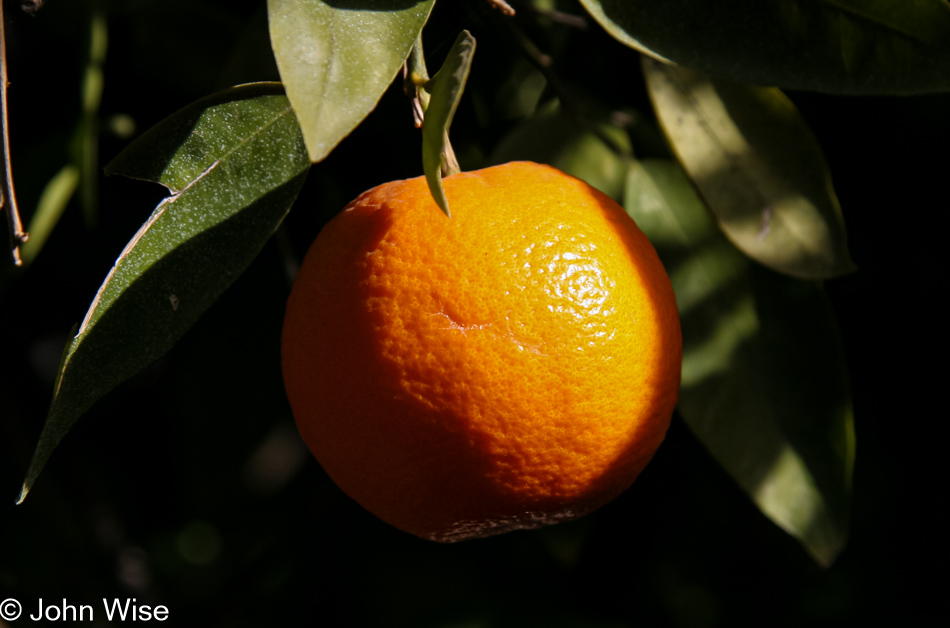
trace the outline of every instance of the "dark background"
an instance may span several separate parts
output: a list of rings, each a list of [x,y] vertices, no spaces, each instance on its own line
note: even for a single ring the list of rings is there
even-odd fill
[[[944,440],[936,401],[943,375],[944,317],[936,298],[947,284],[943,256],[950,98],[945,95],[898,98],[791,94],[825,150],[845,217],[857,273],[825,283],[840,326],[852,383],[858,442],[851,541],[831,569],[819,569],[795,541],[767,520],[714,462],[678,417],[653,462],[625,495],[578,522],[454,545],[425,542],[380,523],[337,489],[299,443],[282,389],[278,340],[290,281],[286,263],[300,258],[323,223],[361,191],[384,181],[421,174],[419,139],[398,84],[387,92],[377,109],[327,160],[315,167],[280,235],[169,355],[98,403],[66,438],[23,505],[13,505],[43,423],[60,352],[120,250],[164,194],[159,186],[116,178],[100,179],[97,224],[87,226],[73,201],[36,263],[22,272],[3,261],[0,285],[0,600],[14,597],[31,613],[37,600],[93,605],[102,624],[100,598],[135,597],[140,604],[167,605],[173,625],[248,626],[751,626],[944,625],[948,518]],[[50,0],[34,19],[7,9],[13,163],[21,209],[27,222],[45,183],[71,158],[70,140],[79,116],[90,6],[107,11],[110,37],[100,118],[100,160],[103,165],[129,142],[109,131],[114,115],[131,115],[138,133],[202,95],[236,83],[279,79],[269,53],[263,0],[181,0],[109,2]],[[438,2],[424,41],[433,71],[462,27],[479,39],[471,80],[452,131],[465,169],[478,168],[516,121],[505,116],[496,91],[520,51],[482,2]],[[560,26],[543,31],[522,11],[523,28],[554,58],[556,70],[583,99],[610,109],[650,112],[636,56],[592,25],[587,31]],[[662,149],[634,144],[641,156]]]

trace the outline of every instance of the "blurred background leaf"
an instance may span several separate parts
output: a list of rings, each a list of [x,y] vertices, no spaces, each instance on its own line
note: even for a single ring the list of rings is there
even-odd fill
[[[699,73],[643,57],[644,72],[657,117],[675,153],[730,240],[747,255],[771,268],[798,278],[824,279],[854,271],[848,252],[843,217],[820,146],[790,100],[777,89],[747,86],[710,78]]]
[[[680,311],[684,345],[682,381],[678,410],[694,433],[769,518],[801,541],[812,556],[823,566],[829,566],[844,547],[848,536],[855,445],[851,398],[841,346],[831,311],[818,284],[781,277],[752,264],[722,236],[682,169],[672,161],[649,160],[632,164],[627,181],[625,207],[656,246],[672,280]]]
[[[22,248],[23,263],[29,265],[37,256],[74,195],[80,181],[80,170],[74,165],[67,165],[62,168],[48,183],[39,199],[36,209],[29,224],[28,231],[31,237]]]
[[[789,89],[803,89],[842,94],[910,94],[950,90],[950,5],[944,0],[908,0],[896,3],[891,0],[781,0],[767,3],[756,0],[720,0],[716,2],[698,2],[694,0],[579,0],[590,13],[614,38],[648,55],[730,80]]]
[[[254,258],[286,214],[303,183],[309,164],[295,117],[279,84],[258,84],[236,88],[205,99],[173,115],[146,133],[110,164],[110,171],[162,183],[174,194],[164,199],[122,252],[95,297],[76,336],[69,342],[59,369],[52,404],[19,498],[23,501],[52,452],[72,426],[100,397],[165,354]]]
[[[82,90],[82,116],[77,134],[78,146],[78,162],[81,174],[80,197],[85,223],[90,227],[94,225],[98,218],[99,140],[99,113],[104,85],[103,67],[108,47],[107,15],[98,7],[94,7],[90,20],[89,55],[84,75]]]
[[[430,13],[435,0],[380,0],[373,2],[362,0],[268,0],[271,40],[283,83],[299,120],[312,162],[319,162],[371,112],[402,66]]]
[[[625,131],[605,120],[588,125],[563,113],[557,100],[547,103],[530,119],[515,127],[499,142],[491,156],[490,163],[495,164],[524,160],[550,164],[583,180],[615,199],[621,199],[626,173],[626,165],[622,154],[618,154],[614,147],[629,153],[631,145],[629,137]]]
[[[95,224],[98,212],[99,146],[99,110],[103,88],[103,77],[102,66],[105,60],[108,42],[106,14],[98,7],[93,7],[89,16],[88,53],[82,79],[80,112],[78,122],[70,140],[71,156],[70,162],[51,178],[44,188],[28,227],[30,238],[23,248],[24,263],[29,264],[36,258],[75,193],[79,191],[80,203],[86,228],[90,230]]]

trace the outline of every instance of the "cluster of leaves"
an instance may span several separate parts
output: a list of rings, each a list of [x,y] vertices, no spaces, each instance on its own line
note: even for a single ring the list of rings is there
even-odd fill
[[[529,97],[533,114],[500,143],[490,162],[529,158],[553,164],[617,197],[655,244],[673,280],[682,320],[685,347],[679,415],[766,515],[799,539],[819,564],[830,564],[846,542],[855,444],[848,383],[834,321],[819,282],[855,270],[847,251],[844,223],[820,147],[782,88],[849,94],[909,94],[950,89],[950,4],[941,0],[787,0],[765,3],[757,0],[580,0],[580,4],[618,43],[642,52],[642,68],[656,117],[675,158],[636,158],[625,130],[585,115],[562,86],[556,69],[518,28],[510,25],[541,82]],[[436,0],[267,0],[270,35],[282,82],[238,86],[194,103],[143,134],[109,165],[106,171],[160,183],[171,192],[124,248],[63,355],[50,412],[20,496],[22,501],[61,438],[99,398],[167,352],[250,263],[290,210],[311,165],[325,159],[369,114],[403,69],[406,89],[424,115],[422,168],[438,203],[449,213],[440,178],[452,170],[446,138],[473,59],[474,38],[461,34],[439,73],[428,79],[420,39]],[[549,19],[569,20],[574,3],[535,0],[515,3],[516,9]],[[71,173],[64,187],[74,190],[78,174]],[[539,105],[545,85],[555,96]]]

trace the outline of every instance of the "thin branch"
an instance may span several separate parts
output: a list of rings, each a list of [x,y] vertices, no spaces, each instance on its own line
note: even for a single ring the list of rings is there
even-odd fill
[[[421,88],[429,79],[425,63],[421,37],[421,33],[412,48],[410,55],[403,66],[404,92],[410,97],[415,127],[421,129],[424,119],[424,113],[429,101],[429,94]]]
[[[6,209],[11,251],[15,265],[21,266],[20,245],[26,242],[29,236],[23,230],[17,206],[14,188],[10,155],[7,96],[8,79],[7,72],[5,30],[5,19],[2,2],[0,2],[0,133],[3,145],[3,189],[0,189],[0,209]]]
[[[585,17],[554,10],[532,7],[533,12],[543,16],[554,22],[562,24],[583,31],[587,31],[589,27],[588,21]]]
[[[497,9],[507,16],[514,16],[515,12],[514,8],[509,5],[505,0],[488,0],[489,4],[494,8]]]

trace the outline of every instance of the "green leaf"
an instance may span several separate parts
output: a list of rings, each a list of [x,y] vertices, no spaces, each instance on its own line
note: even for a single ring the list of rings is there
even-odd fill
[[[631,155],[631,145],[629,137],[623,129],[605,122],[590,125],[586,125],[564,114],[556,104],[545,108],[530,119],[509,132],[497,146],[491,157],[491,163],[496,164],[524,160],[551,165],[584,181],[615,199],[621,199],[627,168],[624,156]]]
[[[819,283],[788,278],[752,263],[723,237],[678,164],[668,160],[649,160],[631,165],[627,185],[625,207],[654,244],[671,277],[680,311],[684,345],[682,381],[678,411],[698,438],[770,519],[798,539],[820,565],[830,565],[847,542],[854,450],[852,406],[843,355],[833,316]]]
[[[45,186],[38,202],[36,211],[31,219],[28,230],[30,237],[22,247],[22,258],[25,265],[30,265],[40,252],[52,231],[58,222],[69,202],[75,193],[80,181],[80,169],[74,165],[66,165]]]
[[[909,94],[950,90],[950,4],[945,0],[726,0],[699,2],[694,0],[580,0],[587,10],[614,38],[657,59],[664,59],[716,76],[745,83],[846,94]]]
[[[165,354],[246,268],[283,219],[304,182],[310,164],[296,118],[279,84],[248,85],[230,89],[186,107],[146,132],[107,167],[107,172],[155,181],[167,186],[174,194],[163,200],[122,252],[95,297],[77,333],[66,348],[47,419],[18,500],[24,499],[55,447],[83,413],[110,390]]]
[[[267,0],[272,45],[281,77],[298,118],[312,162],[320,162],[373,110],[405,61],[432,9],[435,0]]]
[[[822,279],[852,272],[855,267],[848,254],[845,225],[821,148],[791,101],[778,89],[754,87],[713,79],[699,73],[643,57],[643,64],[648,86],[660,124],[682,166],[686,169],[727,236],[746,254],[773,269],[800,278]]]
[[[442,182],[442,171],[446,163],[445,153],[450,149],[448,136],[452,121],[463,92],[470,70],[476,42],[468,31],[462,31],[456,39],[441,68],[427,84],[431,95],[426,111],[422,129],[423,133],[422,154],[423,168],[430,191],[437,204],[449,218],[450,213]]]

